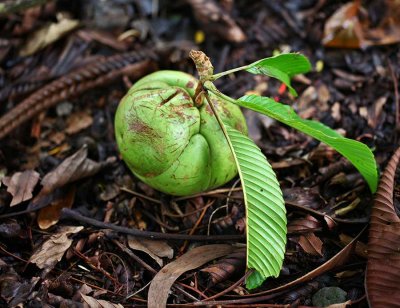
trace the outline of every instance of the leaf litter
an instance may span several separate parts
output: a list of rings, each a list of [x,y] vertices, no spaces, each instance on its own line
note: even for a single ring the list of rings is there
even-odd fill
[[[368,248],[368,262],[366,272],[366,288],[369,304],[373,307],[395,307],[400,302],[400,284],[393,282],[400,281],[400,254],[399,250],[400,244],[400,220],[394,206],[393,197],[395,174],[400,158],[400,147],[393,155],[386,168],[382,176],[375,200],[371,215]]]
[[[384,166],[398,143],[398,136],[394,129],[400,122],[398,100],[398,49],[393,43],[398,42],[397,1],[380,1],[335,3],[313,0],[309,1],[266,2],[192,1],[177,5],[145,1],[128,4],[113,0],[106,0],[103,7],[91,3],[81,7],[59,1],[1,17],[2,38],[0,43],[0,114],[5,114],[29,94],[64,76],[73,76],[98,85],[96,89],[80,91],[86,87],[76,80],[65,80],[71,85],[54,94],[72,108],[69,112],[58,114],[60,108],[48,108],[30,124],[18,125],[9,136],[0,141],[0,178],[33,169],[40,175],[35,185],[21,182],[13,187],[22,202],[16,204],[6,185],[0,186],[0,215],[20,215],[0,218],[0,258],[9,268],[0,266],[3,273],[10,274],[10,288],[0,289],[0,305],[88,305],[77,290],[88,283],[92,292],[81,292],[95,305],[147,305],[149,286],[159,266],[152,256],[135,249],[116,250],[115,241],[128,245],[129,239],[123,234],[104,229],[99,232],[88,226],[76,236],[59,234],[61,227],[71,225],[71,221],[59,220],[59,209],[66,207],[98,221],[126,227],[138,227],[162,233],[199,234],[244,234],[246,229],[242,193],[236,184],[193,198],[176,200],[160,194],[129,175],[123,163],[114,161],[111,168],[103,169],[117,153],[112,129],[113,113],[127,86],[156,66],[194,73],[186,54],[196,44],[210,56],[218,72],[253,62],[277,52],[292,50],[306,54],[315,68],[313,72],[292,81],[302,100],[295,102],[282,88],[281,83],[266,78],[233,75],[216,86],[235,98],[252,89],[296,108],[307,118],[317,119],[350,137],[360,140],[373,149],[380,166]],[[347,292],[346,300],[336,307],[367,304],[362,299],[366,290],[363,280],[366,254],[365,236],[356,236],[368,223],[373,199],[359,175],[332,150],[274,121],[250,117],[249,124],[258,144],[269,159],[285,192],[289,234],[284,263],[279,278],[269,280],[252,294],[245,289],[242,266],[246,261],[243,255],[228,256],[181,275],[169,290],[168,304],[211,304],[206,298],[215,296],[214,301],[232,301],[221,305],[244,305],[243,300],[266,305],[311,306],[314,293],[325,287],[337,286]],[[127,74],[106,87],[101,83],[105,76],[92,81],[89,76],[92,72],[87,68],[84,75],[68,75],[71,71],[89,66],[90,61],[132,50],[155,56],[133,75]],[[67,19],[79,22],[80,29],[61,31],[42,47],[34,47],[30,56],[20,58],[19,54],[40,30],[60,23],[57,16],[61,11]],[[65,244],[48,242],[50,251],[60,244],[61,261],[51,259],[44,271],[32,264],[27,266],[24,258],[37,252],[53,235],[72,242],[68,249]],[[165,251],[174,252],[174,257],[152,255],[167,264],[178,260],[192,249],[192,242],[169,241]],[[300,235],[304,240],[310,232],[323,242],[322,256],[315,250],[313,256],[299,246]],[[322,31],[331,22],[331,16],[347,5],[328,34]],[[327,34],[341,46],[333,48],[325,46]],[[209,3],[220,19],[213,20],[207,9]],[[393,205],[397,208],[398,194],[394,193]],[[47,39],[43,31],[40,38],[41,45]],[[123,187],[135,193],[134,197],[124,191]],[[112,63],[108,63],[108,72],[114,71]],[[229,39],[227,32],[240,35]],[[47,92],[39,102],[48,100]],[[44,283],[36,283],[40,275]],[[86,143],[86,153],[80,148]],[[229,43],[239,39],[241,44]],[[386,44],[385,48],[373,46]]]
[[[169,290],[177,278],[187,271],[192,270],[204,264],[205,263],[228,254],[232,252],[234,248],[233,246],[224,244],[216,244],[212,245],[207,245],[194,248],[189,251],[174,261],[163,267],[156,275],[153,279],[150,285],[148,299],[148,307],[153,308],[166,306]]]
[[[128,236],[128,245],[131,249],[143,251],[153,258],[158,264],[158,265],[163,266],[163,260],[160,258],[167,257],[168,259],[172,259],[174,252],[172,248],[164,241],[160,241],[136,238],[132,236]]]
[[[30,258],[29,261],[34,264],[41,269],[50,269],[54,267],[62,258],[64,254],[70,247],[73,241],[68,237],[71,235],[79,232],[85,228],[81,226],[63,226],[58,232],[53,235],[40,246],[34,253]]]
[[[38,182],[40,177],[39,173],[33,170],[27,170],[23,172],[18,172],[14,173],[11,177],[4,177],[2,180],[3,184],[7,186],[7,190],[13,197],[13,198],[10,204],[10,207],[20,204],[22,202],[30,200],[33,197],[32,193],[35,187]]]

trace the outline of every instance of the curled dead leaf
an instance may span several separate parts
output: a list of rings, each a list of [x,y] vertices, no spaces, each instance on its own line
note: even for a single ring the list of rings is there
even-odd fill
[[[80,21],[64,18],[61,17],[57,23],[51,23],[38,30],[30,36],[29,40],[26,43],[21,49],[19,54],[23,57],[28,56],[33,54],[39,50],[44,48],[59,39],[64,35],[69,32],[78,27]]]
[[[51,193],[56,189],[83,178],[91,176],[95,174],[101,170],[108,162],[99,163],[87,158],[87,148],[88,147],[84,146],[72,155],[65,159],[62,163],[49,173],[42,179],[41,184],[43,187],[39,193],[32,202],[35,205],[39,204],[45,197]]]
[[[360,22],[357,15],[360,8],[360,1],[352,1],[354,2],[349,2],[340,7],[327,21],[325,25],[324,32],[323,44],[328,47],[357,48],[361,47],[361,40],[363,40]]]
[[[61,213],[62,208],[71,208],[75,198],[76,186],[72,186],[65,190],[60,190],[60,192],[51,203],[50,205],[40,210],[37,219],[38,224],[41,229],[47,229],[52,226],[56,224],[59,220]]]
[[[208,284],[209,287],[216,284],[220,283],[228,279],[235,274],[243,274],[245,270],[246,266],[246,249],[240,249],[236,251],[217,261],[217,262],[202,269],[201,272],[206,273],[210,276],[210,281]]]
[[[306,253],[313,255],[319,256],[323,256],[322,251],[323,242],[314,234],[315,233],[310,232],[303,235],[301,235],[299,240],[299,244]]]
[[[383,174],[377,191],[375,200],[371,215],[368,248],[368,260],[366,272],[366,288],[368,301],[371,307],[397,307],[400,301],[400,269],[400,220],[394,207],[393,195],[395,174],[400,158],[400,148],[398,148],[388,164]]]
[[[354,0],[343,5],[328,19],[325,25],[324,32],[323,44],[328,47],[351,48],[363,48],[370,46],[393,44],[400,42],[400,20],[398,17],[400,13],[400,6],[398,1],[388,0],[382,2],[382,6],[385,7],[385,12],[381,19],[380,23],[375,27],[372,26],[368,16],[364,16],[367,12],[361,5],[361,0]]]
[[[54,267],[62,258],[66,250],[70,247],[72,243],[72,239],[67,238],[69,235],[77,233],[84,228],[81,226],[68,226],[61,228],[59,232],[53,235],[46,241],[42,245],[39,249],[37,249],[28,262],[34,263],[41,269],[50,268]]]
[[[154,308],[165,307],[167,302],[168,294],[171,287],[177,278],[187,271],[192,270],[214,259],[221,257],[230,253],[234,250],[234,247],[230,245],[220,244],[216,244],[212,245],[207,245],[194,248],[174,261],[166,265],[159,271],[151,282],[148,297],[148,308]]]
[[[143,238],[136,238],[132,236],[128,236],[128,245],[131,249],[138,250],[142,251],[146,253],[151,257],[161,266],[163,266],[163,260],[160,258],[165,257],[172,259],[174,251],[165,241],[157,240],[151,240]]]
[[[11,202],[10,207],[17,205],[24,201],[30,200],[33,197],[32,192],[36,185],[39,179],[39,173],[33,170],[27,170],[23,172],[18,172],[14,173],[11,177],[4,177],[2,180],[3,184],[7,186],[7,190],[13,197]]]
[[[301,233],[312,232],[317,230],[321,228],[321,224],[317,219],[310,215],[307,215],[306,217],[293,220],[288,223],[288,233]]]

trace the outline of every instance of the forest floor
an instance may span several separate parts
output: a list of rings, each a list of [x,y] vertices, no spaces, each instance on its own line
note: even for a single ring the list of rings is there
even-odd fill
[[[244,236],[246,224],[243,194],[237,179],[220,188],[193,196],[179,198],[160,193],[135,178],[119,156],[114,135],[114,115],[120,100],[137,79],[155,70],[170,69],[197,74],[188,54],[191,49],[202,50],[209,56],[217,73],[282,52],[300,52],[309,58],[313,68],[311,72],[294,78],[293,85],[300,96],[293,98],[279,81],[267,77],[240,73],[215,81],[219,91],[236,98],[248,93],[265,95],[292,106],[301,117],[320,121],[348,137],[366,143],[373,151],[381,173],[399,144],[399,139],[400,13],[399,1],[261,1],[197,0],[157,1],[153,0],[41,1],[40,5],[4,13],[0,6],[0,307],[147,307],[152,280],[166,264],[173,264],[156,288],[158,296],[168,296],[168,307],[218,305],[225,307],[322,307],[337,303],[337,307],[363,307],[367,305],[366,289],[380,281],[365,282],[368,253],[368,229],[374,197],[360,173],[333,149],[284,125],[256,113],[245,111],[250,136],[263,151],[277,175],[287,208],[288,238],[283,268],[278,278],[269,278],[260,288],[250,291],[245,288],[246,257]],[[127,233],[135,228],[160,234],[187,234],[188,240],[152,240]],[[400,228],[394,226],[392,246],[399,247]],[[216,254],[214,263],[199,259],[211,251]],[[384,297],[391,298],[393,283],[386,282]],[[398,184],[390,189],[397,210]],[[208,235],[210,239],[196,240],[195,235]]]

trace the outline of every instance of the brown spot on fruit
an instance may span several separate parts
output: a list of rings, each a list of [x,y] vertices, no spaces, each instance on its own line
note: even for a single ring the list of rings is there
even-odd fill
[[[134,119],[129,125],[129,129],[134,132],[144,137],[160,137],[158,133],[150,126],[144,122],[138,119]]]
[[[157,176],[159,174],[152,172],[148,172],[150,173],[146,173],[145,172],[144,177],[148,178]]]
[[[232,118],[232,115],[229,109],[225,104],[220,105],[222,106],[223,113],[225,114],[227,118]]]
[[[194,83],[190,81],[186,84],[187,89],[188,88],[193,88],[194,87]]]

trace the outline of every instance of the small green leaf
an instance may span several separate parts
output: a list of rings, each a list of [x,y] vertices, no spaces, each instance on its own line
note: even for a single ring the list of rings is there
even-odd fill
[[[343,137],[335,131],[326,126],[321,123],[310,120],[305,120],[299,117],[291,107],[277,102],[270,98],[253,95],[247,95],[238,99],[236,102],[240,106],[251,109],[257,112],[262,113],[281,122],[313,137],[318,140],[327,144],[336,150],[350,161],[358,170],[366,180],[372,192],[376,191],[378,180],[377,166],[372,151],[363,143]]]
[[[227,139],[235,158],[242,184],[246,208],[247,230],[247,267],[255,269],[257,271],[250,276],[249,287],[253,288],[258,286],[267,278],[272,276],[276,277],[279,275],[282,265],[285,251],[287,227],[286,212],[285,206],[280,187],[275,174],[272,168],[261,151],[254,143],[251,139],[234,129],[228,125],[224,125],[227,135]]]
[[[246,280],[246,288],[250,290],[253,289],[254,289],[262,285],[262,284],[265,280],[265,278],[257,271],[252,272],[250,275]]]
[[[287,85],[291,94],[297,96],[296,91],[292,87],[290,82],[290,78],[296,74],[305,73],[311,70],[311,65],[307,58],[301,54],[293,53],[286,54],[281,54],[276,56],[263,59],[250,64],[246,70],[247,71],[254,74],[263,74],[268,76],[273,77],[279,80]]]

